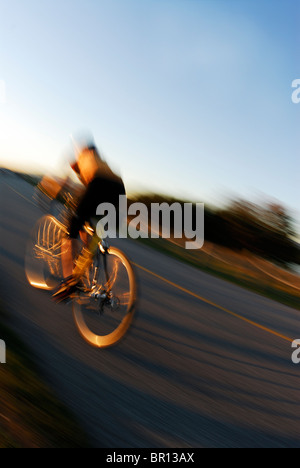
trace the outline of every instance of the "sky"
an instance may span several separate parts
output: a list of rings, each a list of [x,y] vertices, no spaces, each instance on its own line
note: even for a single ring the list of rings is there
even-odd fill
[[[264,197],[282,202],[300,222],[299,201],[299,141],[300,105],[292,101],[292,82],[300,77],[300,0],[104,0],[0,0],[0,165],[31,171],[56,172],[60,170],[70,149],[70,135],[89,130],[109,163],[122,174],[128,191],[151,190],[190,200],[220,205],[231,197],[243,197],[256,201]]]

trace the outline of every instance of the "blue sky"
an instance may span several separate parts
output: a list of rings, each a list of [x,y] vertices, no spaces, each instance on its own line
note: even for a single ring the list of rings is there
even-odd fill
[[[0,82],[5,82],[6,98],[0,105],[0,165],[56,171],[69,146],[69,134],[86,129],[92,132],[98,145],[112,165],[120,170],[129,190],[149,189],[219,205],[230,196],[243,196],[257,201],[263,195],[282,201],[299,219],[299,139],[300,105],[291,102],[292,81],[300,77],[300,38],[299,34],[300,4],[298,0],[175,0],[38,0],[0,0]]]

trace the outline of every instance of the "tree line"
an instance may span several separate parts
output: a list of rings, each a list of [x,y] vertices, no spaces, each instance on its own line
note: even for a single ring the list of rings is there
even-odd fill
[[[224,208],[212,208],[205,205],[205,213],[204,217],[205,225],[205,240],[238,251],[246,250],[265,258],[280,264],[287,265],[292,263],[300,264],[300,244],[296,242],[297,235],[299,236],[294,225],[294,220],[286,208],[280,204],[269,202],[264,202],[258,204],[242,199],[233,200]],[[162,195],[152,194],[137,195],[132,201],[138,201],[144,203],[150,209],[151,203],[179,203],[183,205],[184,201]],[[196,205],[193,205],[195,214]]]

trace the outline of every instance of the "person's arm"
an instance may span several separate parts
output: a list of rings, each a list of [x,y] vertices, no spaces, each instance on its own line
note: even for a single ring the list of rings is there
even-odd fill
[[[48,196],[49,198],[56,199],[59,194],[64,186],[66,182],[67,181],[63,181],[59,182],[56,180],[48,176],[44,176],[40,183],[39,184],[38,188]]]

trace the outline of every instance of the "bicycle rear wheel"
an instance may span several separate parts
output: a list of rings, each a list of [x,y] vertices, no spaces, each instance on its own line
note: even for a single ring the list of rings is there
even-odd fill
[[[33,230],[27,245],[25,260],[25,271],[27,279],[32,286],[39,289],[48,290],[53,290],[59,283],[62,278],[62,268],[61,263],[62,247],[62,239],[65,234],[66,229],[57,219],[52,216],[48,215],[43,217],[38,221]]]
[[[84,292],[80,292],[73,300],[73,314],[76,325],[83,338],[91,345],[100,348],[105,348],[113,345],[120,341],[126,333],[131,325],[135,310],[136,300],[136,281],[134,271],[130,262],[124,253],[116,248],[112,247],[104,254],[99,252],[93,263],[85,274],[83,279],[84,287]]]

